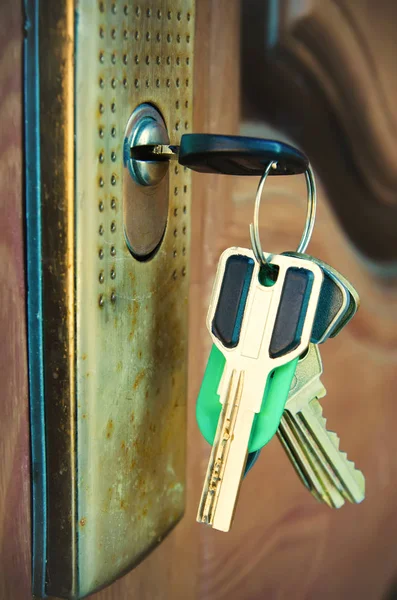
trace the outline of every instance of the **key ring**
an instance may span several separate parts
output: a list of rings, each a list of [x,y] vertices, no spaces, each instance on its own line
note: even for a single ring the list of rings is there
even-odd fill
[[[277,161],[271,161],[268,165],[260,180],[256,193],[253,223],[250,224],[250,234],[252,249],[256,259],[261,265],[270,271],[272,267],[271,263],[272,255],[266,258],[261,245],[259,231],[259,212],[263,189],[266,180],[271,170],[277,168]],[[301,240],[296,252],[304,253],[310,241],[314,226],[317,200],[316,192],[316,188],[313,170],[309,164],[305,172],[305,176],[308,194],[307,201],[307,210],[305,226]]]

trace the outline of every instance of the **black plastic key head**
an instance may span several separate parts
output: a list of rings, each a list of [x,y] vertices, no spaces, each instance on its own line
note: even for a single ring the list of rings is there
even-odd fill
[[[289,145],[279,141],[239,136],[233,136],[206,134],[186,134],[182,136],[179,152],[179,160],[180,164],[199,172],[232,175],[244,175],[261,176],[269,163],[277,160],[277,167],[270,171],[269,175],[287,175],[304,173],[308,167],[309,162],[307,157],[297,149]]]
[[[349,308],[349,298],[345,288],[332,277],[328,271],[323,268],[324,279],[321,290],[312,333],[311,341],[316,344],[321,343],[327,339],[334,329],[334,328]]]
[[[211,325],[212,332],[225,348],[231,349],[236,348],[240,341],[240,335],[243,324],[247,301],[254,271],[255,262],[253,258],[242,254],[235,254],[228,257],[225,263],[222,280]],[[311,270],[293,266],[286,270],[268,351],[271,359],[284,356],[297,349],[301,343],[302,333],[306,318],[308,305],[311,297],[314,276]],[[258,336],[261,337],[261,324],[258,323]],[[269,306],[263,305],[263,311],[268,310]]]
[[[295,349],[299,346],[306,317],[308,304],[310,299],[313,282],[313,273],[307,269],[292,267],[287,270],[282,291],[269,349],[269,354],[273,359],[287,354]]]
[[[232,255],[227,260],[218,301],[215,312],[212,324],[212,331],[225,347],[230,348],[236,347],[239,341],[241,327],[250,284],[254,267],[254,260],[248,256],[240,255]]]
[[[353,286],[335,269],[319,259],[308,255],[289,251],[286,255],[313,261],[322,269],[324,277],[312,332],[311,341],[316,344],[324,342],[330,337],[335,337],[351,319],[358,308],[359,302],[359,298],[357,293]]]

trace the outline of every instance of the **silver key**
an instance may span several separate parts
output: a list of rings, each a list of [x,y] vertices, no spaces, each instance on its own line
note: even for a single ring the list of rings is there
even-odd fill
[[[328,505],[338,508],[343,505],[345,499],[355,503],[361,502],[365,496],[365,480],[363,474],[347,459],[347,455],[339,450],[339,439],[336,433],[326,430],[326,421],[322,415],[322,408],[318,400],[326,394],[325,389],[320,380],[322,369],[321,357],[317,345],[311,344],[305,357],[299,361],[296,372],[293,385],[290,391],[281,423],[280,439],[289,456],[293,455],[294,462],[298,464],[298,473],[303,473],[302,481],[314,494],[317,498],[321,497]],[[298,448],[301,452],[292,450]]]
[[[336,487],[327,486],[327,479],[324,472],[324,467],[319,460],[315,453],[310,452],[309,448],[305,447],[305,440],[295,422],[289,415],[288,411],[285,410],[279,426],[278,435],[280,441],[299,477],[312,494],[317,499],[326,503],[331,507],[339,507],[344,504],[344,500]],[[297,392],[297,384],[305,378],[308,364],[303,362],[306,367],[302,373],[302,361],[293,380],[294,391]],[[312,367],[316,370],[319,379],[322,372],[322,365],[321,361],[312,361]],[[326,393],[318,378],[318,386],[316,392],[318,397],[323,397]]]
[[[303,449],[302,445],[304,442],[300,433],[296,431],[288,418],[288,413],[286,410],[280,423],[277,435],[291,463],[302,482],[305,486],[318,501],[326,503],[331,507],[338,507],[344,505],[344,499],[336,488],[327,489],[327,483],[324,479],[324,474],[321,465],[312,454],[309,459],[306,453],[307,449]]]
[[[305,438],[296,427],[294,421],[289,415],[288,411],[284,411],[283,417],[279,429],[280,434],[279,438],[298,475],[306,487],[317,500],[325,503],[332,508],[339,508],[343,505],[345,501],[339,490],[337,482],[333,481],[332,485],[330,485],[327,470],[319,459],[319,455],[312,451],[306,444]]]

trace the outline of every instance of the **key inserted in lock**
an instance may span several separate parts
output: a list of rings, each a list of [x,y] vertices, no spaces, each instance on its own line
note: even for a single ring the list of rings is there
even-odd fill
[[[141,261],[151,257],[159,246],[165,230],[168,206],[164,201],[168,195],[168,179],[166,175],[170,160],[176,160],[183,166],[202,173],[261,176],[269,161],[274,163],[269,175],[299,174],[305,172],[308,166],[308,158],[297,149],[282,142],[257,138],[208,134],[186,134],[181,137],[180,145],[171,145],[164,121],[155,107],[149,104],[142,104],[135,109],[129,120],[125,134],[123,156],[125,170],[132,176],[124,179],[124,223],[127,243],[132,254]]]
[[[156,161],[159,165],[169,160],[178,160],[181,165],[202,173],[214,173],[230,175],[261,176],[269,162],[274,162],[275,166],[269,174],[274,175],[287,175],[304,173],[308,166],[308,158],[297,149],[283,142],[272,140],[239,136],[208,134],[185,134],[181,137],[180,146],[157,142],[151,143],[142,141],[131,148],[131,159],[142,163]]]

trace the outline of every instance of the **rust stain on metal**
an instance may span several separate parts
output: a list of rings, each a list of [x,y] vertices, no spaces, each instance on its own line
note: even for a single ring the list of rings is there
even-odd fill
[[[134,299],[128,309],[128,312],[132,315],[131,324],[131,328],[129,336],[131,340],[134,336],[136,328],[138,317],[139,308],[140,308],[138,301]]]
[[[109,420],[106,427],[106,438],[110,439],[113,433],[114,427],[113,421],[114,420],[110,419]]]
[[[145,376],[145,371],[143,368],[136,376],[133,385],[133,389],[136,390],[138,390],[137,389],[144,378]]]

